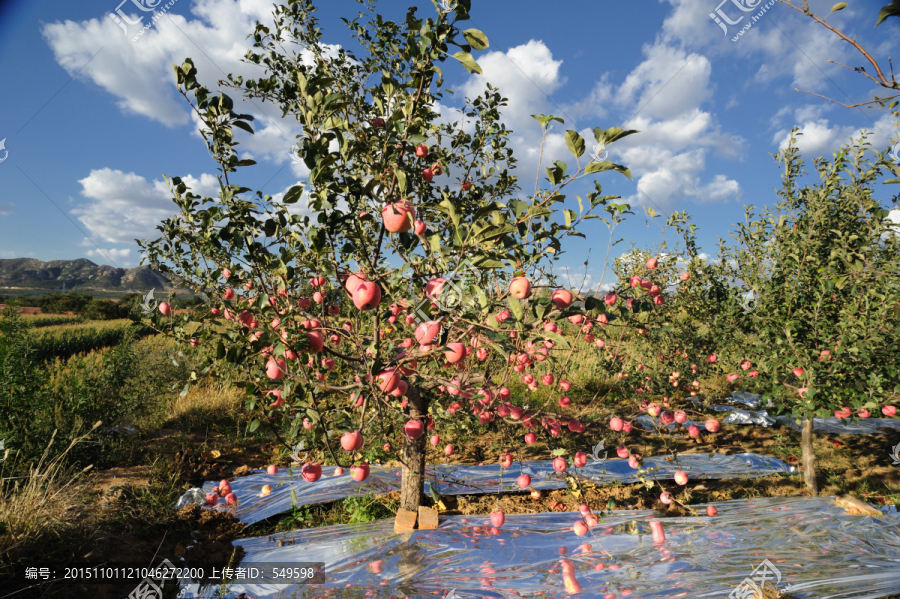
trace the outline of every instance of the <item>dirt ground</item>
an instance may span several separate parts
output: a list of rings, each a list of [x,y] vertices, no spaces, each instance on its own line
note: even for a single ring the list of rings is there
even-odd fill
[[[239,447],[224,436],[198,432],[188,434],[164,427],[142,437],[141,444],[148,455],[155,456],[153,465],[121,466],[93,473],[82,488],[83,499],[73,520],[79,524],[61,532],[54,546],[34,548],[34,554],[61,564],[77,561],[131,563],[142,566],[159,563],[163,558],[184,557],[188,564],[223,567],[238,560],[231,543],[233,539],[275,531],[279,516],[249,528],[227,514],[193,507],[173,511],[174,500],[185,490],[211,480],[230,479],[273,462],[278,446],[273,440]],[[821,496],[846,493],[874,504],[900,503],[900,468],[892,464],[892,449],[900,440],[900,435],[818,435],[815,443]],[[776,457],[795,465],[799,462],[799,433],[783,427],[723,425],[719,433],[703,435],[700,439],[653,436],[636,432],[629,434],[611,433],[601,420],[589,426],[584,439],[603,439],[612,458],[619,443],[646,457],[683,453],[717,453],[730,455],[749,451]],[[622,509],[655,509],[675,517],[686,512],[675,503],[667,507],[659,501],[660,488],[646,489],[641,483],[603,485],[583,484],[577,497],[569,490],[544,491],[538,499],[525,492],[443,498],[447,508],[444,514],[488,514],[499,507],[509,514],[527,514],[555,511],[576,511],[582,501],[597,510]],[[685,487],[667,486],[681,504],[702,503],[742,498],[804,496],[808,495],[800,474],[737,480],[691,480]],[[475,464],[494,458],[504,446],[499,433],[447,439],[457,450],[450,458],[429,445],[428,462]],[[111,585],[44,585],[22,591],[13,597],[90,597],[94,599],[121,599],[134,589],[134,581]],[[515,460],[550,459],[550,449],[541,442],[516,448]],[[323,514],[340,512],[338,502],[316,507]],[[377,500],[387,505],[398,497],[386,496]]]

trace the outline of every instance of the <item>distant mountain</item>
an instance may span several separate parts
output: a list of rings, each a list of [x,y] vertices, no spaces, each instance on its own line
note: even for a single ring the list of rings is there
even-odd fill
[[[68,260],[58,260],[46,262],[30,258],[18,258],[16,259],[0,259],[0,295],[12,293],[17,294],[39,291],[47,293],[67,291],[116,293],[123,294],[131,291],[144,292],[154,289],[158,291],[173,289],[173,285],[162,275],[145,266],[128,269],[117,268],[105,265],[98,265],[86,259]]]

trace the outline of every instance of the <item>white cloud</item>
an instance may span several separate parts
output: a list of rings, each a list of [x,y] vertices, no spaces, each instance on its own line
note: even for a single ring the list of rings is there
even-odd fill
[[[870,126],[862,129],[857,127],[832,124],[828,119],[822,118],[806,121],[798,125],[800,134],[797,138],[796,145],[806,159],[810,160],[816,157],[826,156],[836,151],[843,145],[859,139],[865,129],[867,135],[866,141],[879,151],[885,149],[891,142],[890,134],[894,132],[893,119],[890,115],[885,115]],[[782,129],[773,136],[773,143],[777,143],[780,149],[786,148],[790,139],[790,129]]]
[[[130,259],[132,251],[129,249],[99,248],[101,249],[93,249],[86,251],[86,255],[90,257],[105,261],[112,261],[112,266],[127,267],[133,263]]]
[[[745,81],[748,86],[771,81],[777,78],[789,77],[792,86],[814,91],[821,90],[841,68],[826,61],[830,59],[845,63],[852,54],[851,48],[831,32],[790,8],[778,2],[768,9],[737,42],[732,42],[732,36],[768,3],[744,1],[745,6],[754,5],[755,11],[743,12],[727,1],[720,7],[732,21],[743,18],[738,24],[729,26],[726,34],[710,16],[719,5],[719,0],[666,0],[674,7],[665,20],[659,38],[663,42],[694,49],[703,48],[705,52],[721,60],[721,68],[736,68],[753,75]],[[838,14],[843,23],[851,21],[862,24],[850,8]],[[829,9],[821,2],[812,8],[822,14]],[[846,25],[853,29],[855,25]]]
[[[89,176],[79,181],[83,188],[82,195],[90,201],[72,211],[86,227],[94,239],[104,243],[129,243],[136,239],[155,237],[158,233],[154,227],[178,211],[164,181],[148,182],[145,178],[135,174],[106,168],[91,171]],[[198,178],[191,175],[182,178],[185,183],[201,196],[215,197],[218,193],[218,181],[213,175],[203,174]]]

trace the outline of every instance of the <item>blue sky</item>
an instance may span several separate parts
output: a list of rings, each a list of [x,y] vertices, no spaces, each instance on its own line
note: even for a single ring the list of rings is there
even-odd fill
[[[806,157],[827,155],[864,128],[875,133],[869,140],[882,149],[897,139],[897,123],[884,112],[847,109],[795,90],[805,89],[850,103],[870,99],[878,90],[862,76],[827,62],[831,59],[856,67],[863,58],[832,34],[783,4],[775,4],[736,41],[731,39],[769,0],[640,0],[631,2],[506,0],[473,0],[473,23],[490,37],[491,49],[477,55],[486,77],[469,76],[458,64],[445,69],[448,84],[460,94],[477,94],[486,79],[511,99],[505,117],[512,130],[524,190],[534,181],[539,130],[530,113],[554,113],[567,121],[550,140],[548,158],[569,158],[560,134],[566,129],[620,126],[643,131],[615,146],[610,157],[632,168],[634,183],[611,173],[601,178],[605,190],[628,198],[637,213],[617,234],[643,248],[660,243],[659,221],[648,222],[641,207],[648,206],[665,213],[684,209],[693,215],[704,251],[714,256],[717,243],[743,215],[743,205],[773,203],[780,176],[772,157],[793,125],[805,131],[800,145]],[[0,165],[0,258],[33,257],[43,260],[84,258],[128,268],[141,262],[134,238],[156,237],[155,225],[174,208],[163,184],[163,175],[183,176],[209,194],[215,186],[214,169],[185,102],[175,93],[172,64],[191,56],[209,87],[226,73],[254,74],[253,67],[240,62],[255,21],[269,19],[271,0],[178,0],[135,42],[140,25],[128,26],[128,36],[110,16],[118,8],[131,19],[150,23],[153,13],[140,11],[135,3],[164,7],[172,0],[96,0],[5,2],[0,13],[0,136],[9,154]],[[242,172],[242,184],[277,197],[305,175],[288,157],[297,128],[249,104],[241,110],[257,116],[257,134],[239,146],[259,164]],[[856,2],[828,20],[859,39],[877,58],[897,54],[900,20],[895,18],[874,29],[874,17],[885,0]],[[581,282],[587,252],[593,257],[587,273],[589,283],[599,284],[608,235],[604,226],[593,220],[587,238],[567,245],[571,280]],[[352,41],[338,18],[355,15],[359,6],[354,0],[327,0],[319,13],[329,43],[348,45]],[[381,13],[401,20],[410,1],[382,0]],[[718,7],[733,20],[746,16],[725,34],[709,15]],[[810,0],[814,12],[826,14],[834,1]],[[430,0],[417,0],[422,14],[434,11]],[[735,5],[742,3],[757,9],[744,13]]]

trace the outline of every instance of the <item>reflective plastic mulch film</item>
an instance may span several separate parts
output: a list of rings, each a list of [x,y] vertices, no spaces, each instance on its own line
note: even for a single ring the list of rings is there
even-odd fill
[[[853,422],[849,419],[840,419],[832,417],[826,419],[818,418],[813,419],[814,432],[826,434],[877,434],[887,432],[900,432],[900,419],[892,418],[858,418]],[[801,430],[800,424],[793,421],[790,416],[769,416],[765,410],[758,412],[746,412],[749,418],[742,416],[736,418],[730,423],[727,417],[724,423],[761,424],[760,417],[769,420],[774,418],[778,423],[796,430]],[[760,408],[764,402],[760,395],[744,391],[734,391],[728,400],[745,405],[754,410]],[[715,406],[717,410],[725,409],[725,406]],[[773,407],[772,403],[768,402],[766,407]]]
[[[717,503],[718,516],[660,518],[652,510],[610,512],[586,536],[576,536],[571,529],[580,516],[576,513],[549,513],[508,516],[501,528],[492,528],[487,516],[444,516],[438,529],[394,534],[392,520],[302,530],[234,542],[246,550],[241,565],[269,572],[268,564],[317,562],[325,565],[306,585],[281,585],[261,580],[231,584],[226,591],[229,598],[244,593],[253,598],[422,597],[470,598],[540,597],[546,599],[573,597],[635,598],[757,597],[752,587],[766,580],[781,592],[804,598],[874,599],[900,591],[900,515],[879,517],[847,515],[827,498],[768,498]],[[201,592],[195,583],[185,588],[196,597],[211,595],[211,588]],[[706,506],[692,506],[703,514]]]
[[[297,506],[335,501],[357,494],[385,494],[400,489],[400,468],[372,466],[369,478],[361,483],[352,480],[348,474],[333,477],[334,467],[323,467],[322,478],[313,483],[302,480],[298,467],[292,471],[286,468],[272,476],[264,471],[235,479],[230,485],[238,499],[238,505],[227,507],[221,498],[215,509],[228,509],[240,520],[249,525],[291,509],[293,490]],[[531,476],[533,488],[541,490],[566,488],[565,476],[553,470],[552,461],[548,461],[515,462],[505,470],[498,465],[439,465],[426,467],[426,484],[442,495],[469,495],[521,490],[515,480],[522,473]],[[659,467],[658,478],[671,478],[675,471],[682,470],[694,479],[746,478],[794,472],[795,468],[775,458],[752,453],[733,455],[679,454],[675,462],[662,457],[649,457],[644,459],[645,468]],[[604,459],[604,454],[589,458],[587,466],[576,469],[580,477],[597,483],[638,482],[637,470],[630,467],[626,459]],[[192,503],[201,504],[205,495],[218,483],[206,482],[201,490],[189,490],[179,502],[178,507]],[[273,487],[269,495],[262,495],[265,484]]]

